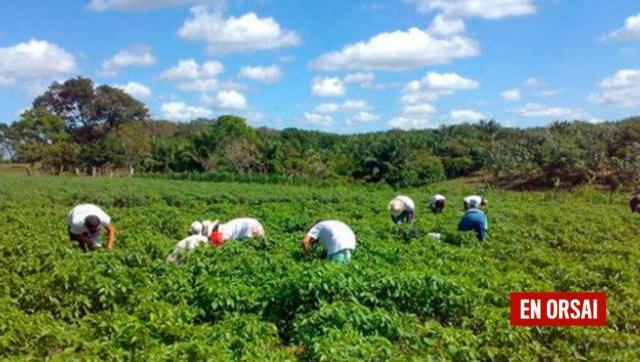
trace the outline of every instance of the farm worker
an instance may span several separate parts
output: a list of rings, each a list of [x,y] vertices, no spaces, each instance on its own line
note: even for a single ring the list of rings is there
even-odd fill
[[[463,199],[464,211],[474,208],[486,207],[488,205],[488,201],[484,198],[480,196],[475,195],[469,196],[468,196]]]
[[[429,205],[431,210],[435,213],[437,214],[442,212],[444,208],[446,203],[446,197],[440,194],[437,194],[432,197]]]
[[[206,244],[209,242],[208,238],[204,236],[196,234],[197,235],[191,235],[177,243],[175,248],[172,254],[167,257],[167,261],[175,263],[180,261],[182,252],[183,253],[186,251],[191,251],[198,247],[199,245]]]
[[[631,199],[629,204],[632,211],[632,212],[637,213],[635,212],[640,212],[640,193],[639,193],[636,195]]]
[[[311,243],[321,242],[327,250],[327,259],[333,261],[343,264],[347,264],[351,259],[356,246],[356,238],[354,233],[347,225],[340,221],[332,220],[327,220],[316,223],[308,232],[301,242],[304,252],[308,256],[310,252]]]
[[[415,219],[416,215],[416,209],[414,201],[410,198],[406,196],[398,196],[389,202],[388,209],[392,220],[395,224],[399,224],[403,222],[407,223],[412,224]]]
[[[465,204],[465,212],[463,216],[458,225],[458,230],[463,231],[475,231],[477,236],[478,240],[484,241],[487,235],[488,231],[488,221],[486,216],[482,210],[475,206],[467,209]]]
[[[194,221],[190,226],[188,233],[190,235],[201,235],[207,237],[213,232],[214,227],[218,225],[218,220],[213,221],[209,220],[204,220],[202,221]]]
[[[82,204],[74,207],[68,214],[68,230],[70,239],[74,241],[78,241],[81,248],[85,251],[94,250],[101,247],[101,237],[102,229],[106,227],[108,240],[107,245],[107,250],[112,250],[115,243],[115,228],[111,223],[111,218],[101,209],[97,206],[92,204]]]
[[[218,220],[212,221],[197,221],[192,224],[189,231],[191,235],[200,235],[206,237],[215,246],[223,246],[226,240],[242,240],[255,237],[265,237],[264,229],[258,220],[251,218],[237,218],[221,225]]]

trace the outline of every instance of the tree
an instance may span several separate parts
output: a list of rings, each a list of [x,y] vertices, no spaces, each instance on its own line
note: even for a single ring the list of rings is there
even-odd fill
[[[21,162],[26,162],[32,165],[42,160],[44,156],[46,148],[64,133],[64,120],[60,117],[55,115],[43,108],[37,108],[22,112],[20,120],[13,123],[8,133],[8,137],[15,152],[15,157]]]
[[[135,169],[141,165],[144,160],[151,157],[152,145],[151,138],[147,130],[147,124],[140,122],[128,122],[120,124],[115,128],[110,131],[106,142],[114,157],[116,165],[127,165],[130,175],[133,175]]]
[[[33,103],[33,108],[46,108],[52,113],[63,118],[65,122],[65,128],[73,134],[74,140],[80,143],[91,143],[104,139],[109,130],[123,122],[132,121],[141,121],[148,118],[148,111],[143,103],[133,98],[122,90],[104,85],[94,88],[93,82],[87,78],[79,77],[67,80],[63,83],[55,82],[41,95],[36,98]]]
[[[211,157],[215,158],[221,156],[221,154],[231,143],[242,140],[252,143],[256,142],[257,136],[255,130],[248,126],[243,118],[229,115],[223,115],[214,122],[203,132],[194,137],[193,142],[199,156],[204,162],[208,162]]]
[[[8,137],[9,130],[9,126],[6,124],[0,124],[0,160],[5,160],[10,159],[13,152],[10,145],[10,141]]]

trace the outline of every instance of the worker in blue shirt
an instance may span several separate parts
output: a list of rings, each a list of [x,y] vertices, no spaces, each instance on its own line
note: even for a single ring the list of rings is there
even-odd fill
[[[483,211],[478,208],[479,205],[475,205],[471,206],[465,203],[465,213],[460,221],[458,226],[458,230],[463,231],[475,231],[477,236],[478,240],[484,241],[487,236],[488,230],[488,221],[486,216]]]

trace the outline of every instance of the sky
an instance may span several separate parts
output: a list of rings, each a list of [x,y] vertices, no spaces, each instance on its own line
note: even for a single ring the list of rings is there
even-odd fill
[[[640,2],[636,0],[386,0],[32,0],[10,1],[0,1],[0,123],[12,123],[50,83],[78,76],[89,77],[98,85],[105,84],[122,89],[147,104],[153,118],[184,122],[200,117],[212,118],[226,113],[244,116],[252,126],[293,127],[344,133],[356,133],[400,128],[430,128],[491,118],[509,127],[543,126],[557,120],[582,119],[593,123],[640,115]]]

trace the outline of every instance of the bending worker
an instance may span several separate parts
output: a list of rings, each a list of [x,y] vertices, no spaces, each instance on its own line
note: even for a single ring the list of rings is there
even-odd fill
[[[91,250],[102,247],[101,242],[101,235],[104,227],[107,231],[107,250],[111,251],[115,244],[115,228],[111,223],[111,218],[101,209],[97,206],[92,204],[82,204],[74,207],[68,214],[68,229],[70,240],[78,242],[80,246],[85,252]]]
[[[327,220],[316,223],[308,232],[301,242],[305,254],[309,256],[312,243],[321,242],[327,250],[327,260],[336,261],[342,264],[346,264],[351,261],[356,245],[356,238],[354,233],[347,225],[340,221],[332,220]]]
[[[488,201],[484,198],[480,196],[474,195],[470,196],[468,196],[463,199],[463,203],[464,209],[465,211],[471,208],[478,208],[485,207],[488,205]]]
[[[446,203],[446,197],[440,194],[435,194],[431,199],[429,206],[433,213],[437,214],[442,212],[444,208]]]
[[[191,251],[195,249],[199,246],[207,243],[215,247],[220,247],[224,246],[226,240],[243,240],[255,237],[264,237],[265,233],[263,227],[258,220],[251,218],[234,219],[224,224],[220,224],[218,219],[214,221],[208,220],[200,221],[196,221],[192,223],[188,231],[190,235],[186,238],[177,243],[173,253],[168,256],[167,262],[180,262],[180,255],[186,251]]]
[[[477,236],[478,240],[483,241],[485,240],[488,232],[488,221],[486,216],[483,211],[478,208],[480,203],[475,203],[469,204],[465,201],[465,212],[463,216],[458,225],[458,230],[463,231],[475,231]]]
[[[631,209],[632,212],[635,213],[640,212],[640,192],[639,192],[631,199],[629,205]]]
[[[416,209],[415,204],[413,200],[407,196],[398,196],[389,202],[388,209],[392,220],[395,224],[399,224],[404,222],[412,225],[416,217]]]
[[[206,237],[214,246],[223,246],[226,240],[242,240],[257,237],[264,237],[265,233],[264,228],[258,220],[251,218],[238,218],[220,225],[218,220],[212,221],[197,221],[192,224],[189,231],[190,235],[201,235]]]

